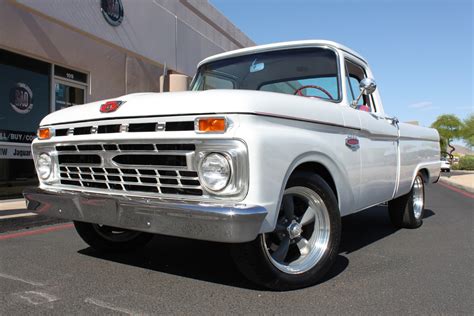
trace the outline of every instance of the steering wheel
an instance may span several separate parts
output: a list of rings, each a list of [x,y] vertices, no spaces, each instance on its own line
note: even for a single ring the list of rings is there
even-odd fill
[[[311,88],[319,90],[328,96],[330,100],[334,100],[334,99],[330,93],[322,87],[314,85],[305,85],[295,90],[294,95],[304,96],[302,92],[302,90],[309,88]],[[305,97],[316,98],[320,98],[322,97],[314,96],[306,96]]]

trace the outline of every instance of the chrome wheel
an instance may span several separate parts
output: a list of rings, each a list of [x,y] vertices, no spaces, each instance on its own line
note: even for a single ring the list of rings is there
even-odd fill
[[[92,224],[93,229],[102,237],[107,240],[113,242],[124,242],[132,240],[137,237],[140,233],[140,232],[123,229],[111,227],[109,226],[96,224]]]
[[[277,224],[274,231],[264,235],[265,250],[268,257],[274,266],[285,273],[292,274],[304,273],[312,268],[320,261],[327,249],[330,237],[330,222],[328,210],[321,197],[315,192],[307,187],[295,186],[285,190]]]
[[[423,181],[421,177],[417,176],[415,179],[413,186],[413,197],[412,199],[414,216],[416,219],[420,219],[424,206],[424,198]]]

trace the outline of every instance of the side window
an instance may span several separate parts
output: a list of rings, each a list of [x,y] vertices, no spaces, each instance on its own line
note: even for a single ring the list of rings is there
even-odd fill
[[[200,82],[198,85],[201,87],[201,90],[224,89],[234,89],[234,83],[229,79],[222,76],[218,76],[207,73],[206,76],[202,76],[199,78]]]
[[[358,78],[351,76],[347,76],[348,91],[347,92],[348,100],[351,102],[357,99],[358,96],[360,92],[359,87],[360,81]],[[359,105],[359,106],[364,104],[364,101],[362,97],[358,102],[357,105]]]
[[[360,93],[359,84],[362,79],[367,78],[364,69],[360,66],[346,59],[345,61],[346,67],[347,92],[346,91],[349,102],[356,100]],[[364,95],[358,101],[356,109],[362,110],[370,112],[375,112],[373,101],[373,97]]]

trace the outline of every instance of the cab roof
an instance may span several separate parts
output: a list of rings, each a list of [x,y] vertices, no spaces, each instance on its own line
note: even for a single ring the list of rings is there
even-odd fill
[[[204,64],[211,62],[228,58],[236,57],[240,56],[249,55],[256,53],[287,49],[303,48],[312,47],[325,46],[341,50],[354,56],[362,61],[366,64],[368,64],[366,60],[359,54],[351,49],[343,45],[336,42],[324,40],[303,40],[301,41],[292,41],[275,43],[269,44],[250,47],[226,52],[211,56],[201,61],[198,65],[198,67]]]

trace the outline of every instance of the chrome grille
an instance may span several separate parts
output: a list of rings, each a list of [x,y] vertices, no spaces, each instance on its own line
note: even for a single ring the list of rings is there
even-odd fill
[[[175,122],[165,122],[159,123],[155,122],[143,123],[126,123],[122,124],[94,125],[79,127],[63,128],[55,129],[55,136],[67,136],[95,134],[105,134],[127,132],[152,132],[163,131],[167,132],[178,131],[190,131],[194,130],[194,121],[177,121]]]
[[[159,144],[151,143],[108,143],[104,144],[59,144],[55,146],[58,156],[60,183],[64,186],[96,190],[102,190],[118,192],[149,193],[168,195],[188,195],[199,196],[203,195],[197,172],[193,169],[191,161],[195,150],[195,144],[163,143]]]

